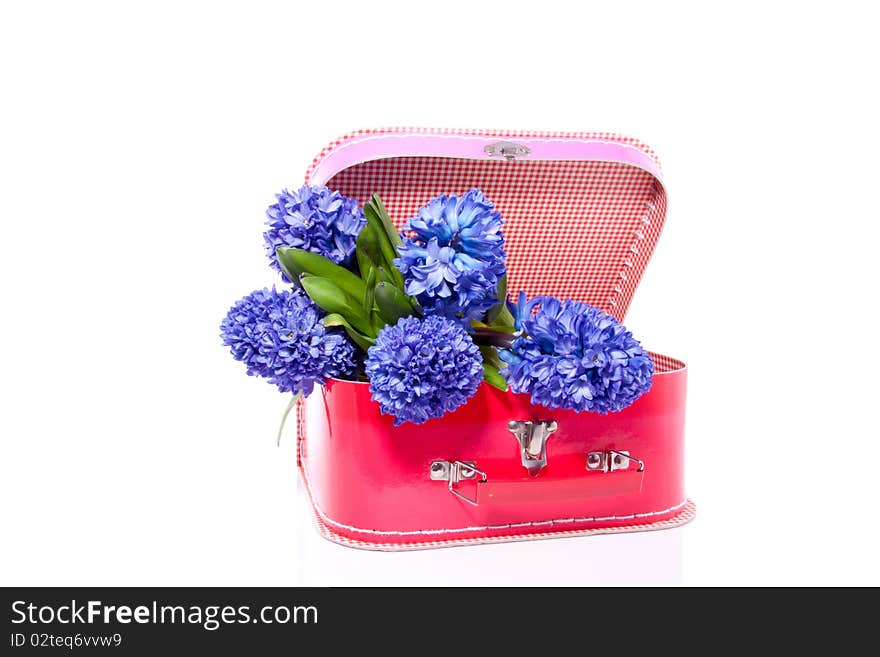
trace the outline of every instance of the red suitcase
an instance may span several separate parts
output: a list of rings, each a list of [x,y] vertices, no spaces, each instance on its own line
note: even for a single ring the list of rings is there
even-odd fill
[[[298,405],[298,462],[322,535],[341,544],[368,549],[401,550],[465,544],[659,529],[681,525],[694,518],[694,505],[684,494],[683,463],[686,367],[680,360],[653,353],[655,372],[652,389],[623,411],[606,415],[533,406],[527,396],[502,392],[484,383],[471,401],[443,417],[418,426],[407,424],[398,427],[371,401],[368,383],[332,380]],[[658,160],[649,148],[635,140],[604,133],[524,133],[395,129],[356,133],[332,143],[315,160],[306,177],[307,184],[326,185],[362,202],[377,192],[398,227],[434,196],[480,188],[502,214],[508,262],[508,291],[582,300],[622,320],[663,226],[667,203]]]

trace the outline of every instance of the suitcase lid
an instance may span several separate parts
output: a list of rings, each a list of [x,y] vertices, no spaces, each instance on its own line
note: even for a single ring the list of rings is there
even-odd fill
[[[423,205],[438,194],[461,194],[474,187],[480,188],[502,214],[508,272],[508,292],[514,299],[521,289],[530,297],[543,294],[590,303],[622,321],[661,231],[665,218],[667,202],[658,158],[649,147],[634,139],[609,133],[567,133],[395,128],[359,131],[333,141],[316,157],[306,175],[307,184],[326,185],[364,204],[374,192],[380,196],[398,228]]]

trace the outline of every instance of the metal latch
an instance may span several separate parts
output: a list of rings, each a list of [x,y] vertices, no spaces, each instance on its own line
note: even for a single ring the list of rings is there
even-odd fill
[[[431,480],[440,481],[447,481],[449,491],[463,500],[472,505],[477,506],[477,501],[466,496],[456,489],[454,486],[462,480],[469,480],[474,479],[478,474],[480,477],[480,481],[485,482],[488,478],[486,473],[476,468],[476,463],[473,461],[453,461],[437,460],[432,462],[429,468],[429,476]]]
[[[514,434],[520,446],[521,462],[532,477],[536,476],[547,463],[546,443],[552,433],[557,430],[557,423],[553,420],[546,421],[510,421],[508,425],[509,431]]]
[[[483,147],[485,152],[489,157],[503,156],[506,160],[511,161],[517,157],[527,155],[531,152],[530,148],[524,145],[506,141],[500,141]]]
[[[645,467],[643,461],[633,456],[627,451],[621,451],[609,449],[605,451],[600,451],[588,452],[586,460],[586,470],[596,471],[610,472],[629,469],[630,461],[634,461],[638,463],[638,472],[644,471]]]

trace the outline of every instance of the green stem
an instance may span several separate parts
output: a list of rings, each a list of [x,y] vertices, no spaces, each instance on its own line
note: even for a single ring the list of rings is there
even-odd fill
[[[507,333],[486,328],[475,328],[472,335],[475,344],[480,345],[488,345],[503,348],[509,348],[517,336],[513,334]]]
[[[281,435],[282,435],[287,419],[291,411],[302,396],[302,392],[297,392],[289,402],[282,416],[277,436],[277,446],[280,446]]]

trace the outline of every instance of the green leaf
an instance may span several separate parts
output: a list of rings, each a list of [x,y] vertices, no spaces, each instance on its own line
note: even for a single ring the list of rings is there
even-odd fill
[[[295,285],[301,288],[300,277],[303,272],[298,270],[295,263],[287,256],[287,247],[278,247],[276,250],[276,257],[280,267],[289,280]]]
[[[515,332],[515,321],[513,316],[505,304],[492,326],[494,329],[506,332]]]
[[[396,252],[385,231],[382,221],[374,207],[369,203],[363,207],[367,224],[374,232],[377,244],[381,250],[382,256],[386,264],[390,264],[392,260],[396,257]]]
[[[384,265],[384,261],[374,227],[367,223],[361,230],[357,237],[356,250],[356,255],[361,273],[362,278],[365,278],[369,269]]]
[[[479,348],[483,358],[484,380],[495,387],[503,391],[507,390],[506,381],[499,371],[505,366],[498,354],[496,349],[487,345],[482,345]]]
[[[279,260],[283,259],[292,271],[297,272],[300,279],[303,273],[330,280],[349,295],[359,300],[363,298],[365,285],[363,281],[353,273],[322,256],[305,250],[289,247],[278,247]]]
[[[368,312],[372,311],[374,304],[374,299],[376,280],[376,271],[374,268],[370,268],[365,281],[365,292],[363,302],[363,308]]]
[[[378,195],[373,194],[369,202],[374,208],[379,219],[392,246],[396,249],[402,242],[400,235],[393,225],[381,199]]]
[[[497,290],[497,294],[496,298],[501,302],[506,302],[507,298],[507,274],[505,273],[500,279],[498,283]]]
[[[504,363],[500,358],[496,349],[488,345],[480,345],[479,349],[483,357],[483,363],[491,365],[499,370],[504,367]]]
[[[382,263],[386,268],[390,275],[396,287],[403,289],[404,285],[402,274],[394,267],[393,260],[398,257],[396,244],[392,242],[390,237],[376,208],[373,204],[372,199],[364,207],[364,213],[367,221],[367,225],[371,227],[376,237],[376,241],[382,258]]]
[[[506,306],[507,294],[507,275],[505,274],[498,282],[496,298],[500,301],[488,311],[486,317],[486,324],[491,326],[497,322],[503,326],[513,326],[513,318]]]
[[[508,389],[505,378],[499,373],[498,368],[485,362],[483,366],[484,372],[483,380],[502,391],[507,391]]]
[[[371,312],[371,318],[372,326],[377,336],[379,332],[387,326],[388,322],[379,310],[373,309]]]
[[[373,339],[361,333],[352,327],[350,323],[341,315],[336,313],[326,315],[323,321],[324,325],[328,327],[334,327],[339,326],[343,327],[346,332],[355,344],[361,349],[366,352],[374,343]]]
[[[364,249],[358,246],[355,252],[359,273],[363,281],[368,277],[370,271],[375,271],[376,267],[374,263]]]
[[[384,266],[380,266],[375,268],[377,282],[387,282],[393,285],[393,282],[390,277],[387,270]]]
[[[396,324],[400,318],[413,315],[414,312],[408,296],[401,290],[389,283],[385,282],[381,282],[376,285],[375,292],[375,300],[380,312],[388,324]]]
[[[359,297],[354,297],[346,292],[332,280],[317,276],[304,276],[301,281],[307,294],[316,304],[329,313],[342,315],[352,326],[365,335],[375,337],[368,314],[362,306],[363,290]]]

